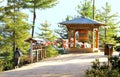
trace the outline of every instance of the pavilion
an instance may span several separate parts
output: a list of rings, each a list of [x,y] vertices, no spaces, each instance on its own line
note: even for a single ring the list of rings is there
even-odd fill
[[[68,31],[68,52],[75,52],[73,53],[78,52],[84,52],[82,53],[87,52],[94,52],[99,50],[99,27],[101,26],[105,26],[105,24],[91,19],[83,17],[79,17],[81,18],[77,18],[70,20],[61,22],[58,24],[65,25]],[[78,48],[78,44],[82,44],[79,46]],[[86,43],[88,46],[85,46]]]

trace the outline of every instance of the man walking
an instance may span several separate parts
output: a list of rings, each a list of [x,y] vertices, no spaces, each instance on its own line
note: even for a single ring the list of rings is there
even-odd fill
[[[20,61],[20,55],[21,57],[19,48],[16,48],[15,52],[14,53],[14,64],[15,68],[18,68]]]

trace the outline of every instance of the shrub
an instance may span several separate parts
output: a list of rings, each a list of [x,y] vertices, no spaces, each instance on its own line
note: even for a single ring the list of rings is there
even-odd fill
[[[46,48],[46,57],[53,57],[58,55],[58,51],[56,51],[51,45],[47,47]]]
[[[120,60],[118,56],[114,56],[110,58],[110,62],[112,66],[112,70],[113,70],[117,69],[120,73]]]
[[[117,69],[113,69],[115,70],[111,70],[107,73],[106,77],[120,77],[120,71],[119,73]]]
[[[93,63],[92,61],[93,65],[92,64],[91,69],[87,69],[86,72],[87,77],[105,77],[105,76],[108,71],[108,65],[106,63],[102,63],[102,65],[100,64],[99,59],[96,59]]]
[[[120,52],[120,45],[119,45],[115,47],[115,50],[119,52]]]
[[[62,48],[57,48],[58,53],[60,54],[64,54],[64,49]]]
[[[6,57],[4,58],[2,64],[3,62],[3,71],[9,70],[14,68],[14,64],[13,59],[11,56]]]
[[[87,69],[86,72],[86,76],[89,77],[120,77],[120,61],[119,57],[115,56],[114,56],[110,58],[111,67],[110,71],[107,64],[105,63],[100,64],[99,59],[96,59],[93,63],[92,61],[93,65],[91,67],[91,69]]]
[[[30,64],[30,59],[29,55],[25,55],[21,57],[20,60],[20,66],[27,65],[25,64]]]
[[[3,64],[4,60],[2,59],[0,59],[0,71],[3,71]]]

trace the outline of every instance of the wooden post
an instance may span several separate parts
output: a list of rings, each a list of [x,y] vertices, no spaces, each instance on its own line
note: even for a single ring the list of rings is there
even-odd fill
[[[99,48],[99,33],[97,29],[96,32],[96,48]]]
[[[42,61],[42,46],[40,49],[40,58]]]
[[[74,29],[74,49],[76,46],[76,31]]]
[[[70,31],[68,31],[68,48],[70,48],[71,39],[70,35]]]
[[[46,53],[45,46],[43,47],[44,53],[44,58],[46,58]]]
[[[38,62],[38,50],[36,50],[36,62]]]
[[[92,35],[91,42],[91,48],[95,49],[94,48],[94,29],[92,29],[91,34]]]
[[[42,46],[42,59],[46,58],[45,57],[44,46]]]
[[[46,57],[46,49],[44,49],[45,55],[45,59]]]
[[[30,42],[30,59],[32,64],[33,62],[33,57],[32,50],[33,48],[32,43],[32,39]]]

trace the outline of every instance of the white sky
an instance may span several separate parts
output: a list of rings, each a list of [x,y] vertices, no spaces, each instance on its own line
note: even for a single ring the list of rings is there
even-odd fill
[[[60,2],[54,7],[49,9],[41,10],[37,10],[36,21],[35,28],[35,32],[39,32],[40,31],[36,28],[41,25],[39,24],[46,22],[44,21],[48,21],[49,24],[51,24],[51,29],[55,29],[58,28],[58,23],[63,21],[66,17],[68,15],[73,16],[77,15],[77,10],[76,12],[77,8],[77,5],[80,4],[80,1],[85,1],[83,0],[57,0]],[[120,6],[120,0],[99,0],[95,0],[95,3],[96,9],[99,9],[103,6],[105,6],[106,1],[108,1],[111,6],[112,12],[113,13],[118,13],[119,16],[120,14],[119,10],[120,12],[119,4]],[[29,15],[29,22],[32,23],[33,19],[33,17],[32,19],[33,14],[27,11],[24,12],[27,12]]]
[[[47,20],[50,25],[51,23],[51,29],[55,29],[58,28],[58,23],[62,21],[66,18],[67,15],[73,16],[77,15],[77,10],[76,12],[77,8],[76,10],[78,4],[80,4],[80,1],[83,1],[81,0],[59,0],[59,3],[53,8],[42,10],[38,10],[37,13],[36,23],[35,28],[35,32],[36,32],[40,31],[37,29],[37,26],[40,26],[40,24],[45,22]],[[111,6],[112,12],[113,13],[119,13],[118,16],[119,15],[120,15],[119,9],[120,1],[120,0],[99,0],[95,0],[95,5],[97,9],[99,9],[103,6],[105,6],[106,1],[108,1]],[[32,21],[32,15],[29,16],[31,16],[29,21],[33,22]]]

